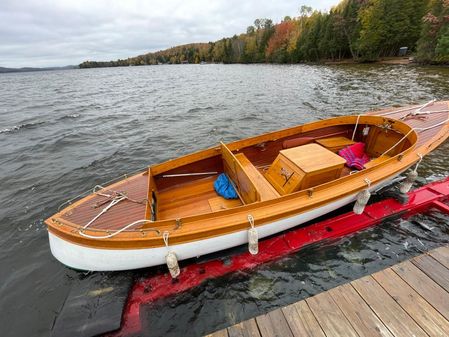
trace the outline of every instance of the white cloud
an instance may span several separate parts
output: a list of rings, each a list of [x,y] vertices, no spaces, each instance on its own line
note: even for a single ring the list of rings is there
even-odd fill
[[[191,0],[187,1],[173,0],[157,0],[153,1],[133,0],[118,0],[114,1],[100,0],[68,0],[62,1],[40,0],[1,0],[0,5],[0,66],[12,67],[33,66],[48,66],[77,64],[85,60],[109,60],[128,57],[191,42],[207,42],[241,33],[258,18],[267,17],[278,23],[285,15],[296,16],[301,3],[287,0],[271,0],[262,2],[255,0]],[[301,2],[321,10],[327,10],[339,0],[323,0],[319,1],[305,0]]]

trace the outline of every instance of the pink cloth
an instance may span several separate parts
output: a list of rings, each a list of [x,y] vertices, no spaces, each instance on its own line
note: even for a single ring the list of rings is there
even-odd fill
[[[349,146],[339,151],[338,154],[346,160],[346,165],[351,168],[356,168],[354,169],[360,170],[364,169],[364,164],[370,161],[369,156],[364,152],[365,144],[361,142]]]

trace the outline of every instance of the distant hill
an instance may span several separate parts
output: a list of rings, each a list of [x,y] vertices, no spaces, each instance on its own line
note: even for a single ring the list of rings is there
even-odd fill
[[[52,67],[36,68],[32,67],[12,68],[0,67],[0,73],[5,73],[24,72],[28,72],[45,71],[58,70],[73,69],[77,69],[80,67],[76,65],[67,65],[69,66],[59,67]]]

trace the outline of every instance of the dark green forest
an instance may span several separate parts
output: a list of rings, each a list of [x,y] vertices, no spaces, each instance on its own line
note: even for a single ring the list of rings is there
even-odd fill
[[[286,16],[281,22],[276,24],[270,19],[256,19],[253,24],[247,28],[246,33],[208,43],[195,43],[174,47],[164,50],[121,60],[101,62],[87,61],[80,64],[80,68],[121,66],[212,62],[217,63],[290,63],[352,60],[356,62],[373,62],[382,58],[397,56],[400,47],[407,47],[416,62],[428,64],[449,64],[449,0],[344,0],[327,12],[318,11],[306,6],[301,6],[296,17]]]

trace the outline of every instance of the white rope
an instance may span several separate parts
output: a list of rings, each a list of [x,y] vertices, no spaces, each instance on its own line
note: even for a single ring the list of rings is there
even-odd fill
[[[405,139],[414,131],[416,131],[413,128],[396,143],[387,150],[380,155],[379,157],[381,157],[388,153],[389,152],[393,149]]]
[[[429,111],[420,112],[422,113],[420,114],[429,114],[436,113],[449,112],[449,110],[447,109],[443,110]]]
[[[419,113],[420,111],[421,113],[421,110],[428,106],[433,105],[436,101],[436,99],[434,99],[430,101],[425,104],[418,109],[416,110],[415,111]]]
[[[93,189],[93,193],[101,196],[109,198],[113,198],[109,204],[104,208],[93,218],[85,225],[83,226],[81,230],[83,230],[87,228],[93,223],[102,215],[108,211],[111,208],[120,202],[124,200],[128,200],[132,202],[137,202],[138,204],[138,201],[131,199],[126,195],[122,192],[112,191],[114,193],[110,194],[109,194],[97,192],[97,187],[101,190],[105,190],[105,188],[100,185],[96,185]]]
[[[381,154],[381,156],[385,155],[386,154],[393,149],[405,139],[409,136],[409,134],[413,132],[414,131],[420,132],[428,130],[445,124],[449,122],[449,118],[447,118],[447,119],[434,125],[428,127],[420,128],[413,128],[404,136],[396,143],[386,151]]]
[[[417,171],[418,168],[423,159],[423,155],[421,153],[417,153],[417,154],[419,157],[420,158],[416,164],[415,169],[414,167],[414,171]]]
[[[448,121],[449,123],[449,118],[447,118],[447,119],[434,125],[428,127],[422,128],[415,128],[412,130],[419,131],[425,131],[439,126],[447,123]],[[448,111],[449,113],[449,110],[447,110]]]
[[[369,189],[371,185],[371,180],[369,178],[365,178],[364,180],[368,187]]]
[[[419,110],[419,111],[424,108],[435,102],[435,99],[434,99],[420,106],[416,107],[410,107],[397,110],[390,111],[382,114],[377,114],[377,116],[384,116],[397,113],[406,111],[414,109]]]
[[[125,196],[122,196],[118,198],[115,198],[98,214],[92,219],[84,226],[83,225],[82,229],[86,229],[88,227],[102,215],[115,205],[124,200],[127,199]]]
[[[103,239],[110,238],[128,229],[129,228],[134,226],[138,224],[149,223],[147,222],[152,223],[152,220],[148,220],[144,219],[146,220],[139,220],[135,221],[116,231],[110,234],[103,236],[95,236],[86,234],[83,232],[84,228],[79,230],[79,234],[84,237],[94,239]],[[159,235],[159,230],[155,229],[151,229],[157,232]]]
[[[254,219],[252,215],[250,213],[247,217],[250,224],[251,228],[254,228]]]
[[[131,172],[123,174],[119,176],[109,180],[102,183],[104,185],[117,181],[123,178],[127,179],[128,177],[138,173],[141,172],[148,170],[148,166],[141,168]],[[81,197],[88,195],[91,190],[92,189],[89,189],[68,200],[64,202],[58,206],[58,213],[62,207],[63,206],[67,204],[70,204],[75,200]],[[100,185],[95,185],[98,186],[102,186]]]
[[[166,247],[169,248],[168,241],[169,237],[169,233],[168,231],[164,231],[163,234],[163,240]]]
[[[356,131],[359,123],[360,115],[361,117],[360,113],[357,117],[356,124],[352,135],[352,139],[351,139],[353,142],[355,137]]]

